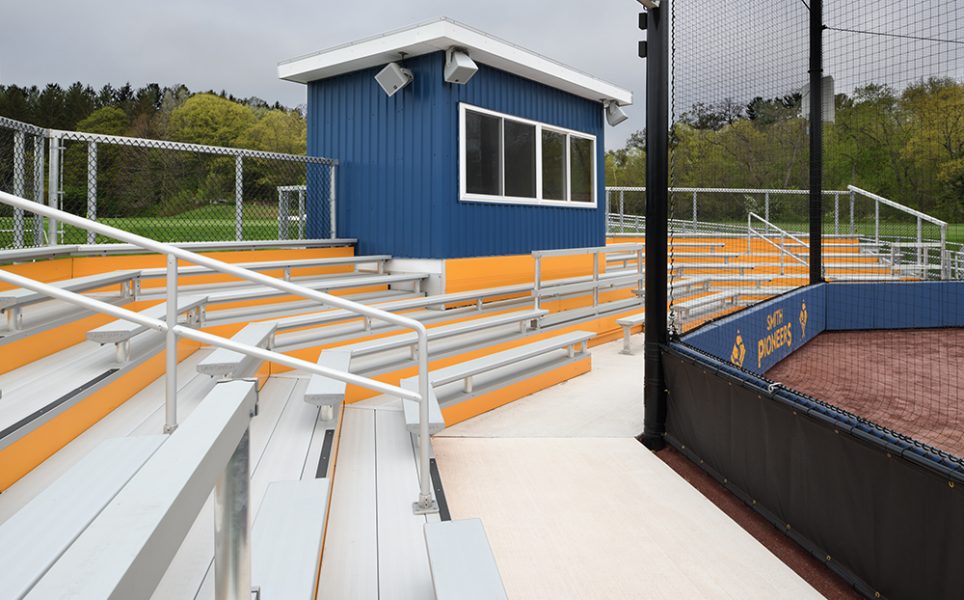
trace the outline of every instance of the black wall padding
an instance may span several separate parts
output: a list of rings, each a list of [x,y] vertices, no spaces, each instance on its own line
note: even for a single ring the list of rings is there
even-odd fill
[[[663,357],[668,391],[667,439],[706,463],[704,467],[765,515],[831,567],[849,577],[863,593],[891,599],[964,598],[964,485],[922,462],[912,462],[878,440],[857,438],[828,417],[819,418],[807,415],[804,407],[769,397],[765,381],[745,382],[719,370],[707,359],[667,351]]]

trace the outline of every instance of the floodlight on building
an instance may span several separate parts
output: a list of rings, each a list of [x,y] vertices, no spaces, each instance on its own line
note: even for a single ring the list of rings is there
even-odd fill
[[[628,119],[628,116],[615,101],[605,101],[604,103],[607,122],[611,126],[615,126],[623,122]]]
[[[444,68],[444,80],[449,83],[462,84],[466,84],[475,74],[478,70],[476,63],[472,60],[464,49],[456,48],[449,48],[446,52],[446,60]]]
[[[386,94],[390,97],[413,81],[414,77],[410,70],[402,67],[397,62],[393,62],[386,65],[375,77],[375,79]]]

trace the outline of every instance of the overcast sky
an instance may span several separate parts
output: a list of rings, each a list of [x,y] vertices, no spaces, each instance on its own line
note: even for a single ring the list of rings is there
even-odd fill
[[[633,91],[637,103],[627,111],[631,119],[615,128],[607,128],[606,146],[621,147],[630,133],[643,128],[644,62],[636,57],[637,42],[644,36],[637,28],[638,3],[633,0],[488,0],[480,2],[429,0],[314,0],[170,0],[154,3],[95,0],[0,0],[0,83],[41,86],[49,82],[131,85],[185,83],[191,90],[225,90],[239,97],[255,96],[294,107],[306,101],[306,86],[276,79],[276,64],[282,60],[445,15]],[[695,102],[714,103],[729,97],[742,104],[756,96],[773,97],[798,91],[807,79],[807,8],[797,0],[677,0],[677,115]],[[895,5],[876,0],[832,0],[827,4],[826,21],[830,26],[957,40],[955,45],[830,31],[825,35],[827,72],[836,78],[836,91],[848,93],[867,82],[890,83],[898,88],[928,76],[948,76],[964,80],[964,0],[910,0]]]
[[[185,83],[191,90],[222,89],[241,97],[254,96],[292,106],[306,102],[306,86],[276,79],[276,65],[281,60],[445,15],[633,91],[638,100],[644,91],[644,62],[636,57],[636,45],[642,34],[637,28],[639,5],[633,0],[487,0],[480,2],[428,0],[305,1],[301,0],[252,1],[248,0],[169,0],[151,3],[96,0],[40,0],[32,2],[5,1],[0,13],[0,84],[41,85],[54,81],[65,85],[78,80],[96,87],[106,84]],[[630,119],[616,128],[607,128],[607,147],[621,146],[628,134],[644,126],[640,104],[629,110]]]

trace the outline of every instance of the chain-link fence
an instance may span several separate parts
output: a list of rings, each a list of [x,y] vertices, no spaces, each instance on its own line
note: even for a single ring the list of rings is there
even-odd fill
[[[187,242],[334,238],[335,160],[259,151],[87,133],[46,130],[8,119],[0,119],[0,189],[163,242]],[[54,244],[90,244],[111,242],[81,230],[0,208],[0,241],[0,248],[18,248]]]
[[[0,190],[39,202],[45,202],[45,175],[46,137],[43,129],[2,117],[0,117]],[[14,247],[18,248],[42,245],[46,243],[45,230],[41,219],[4,205],[0,207],[0,248]]]

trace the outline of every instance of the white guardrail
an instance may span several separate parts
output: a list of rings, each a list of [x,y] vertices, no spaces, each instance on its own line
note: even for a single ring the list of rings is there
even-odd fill
[[[887,249],[894,264],[911,259],[911,264],[925,279],[931,271],[939,273],[941,279],[964,278],[964,245],[959,245],[955,251],[947,241],[948,223],[932,216],[850,184],[846,190],[824,190],[822,194],[833,198],[833,235],[841,235],[841,196],[849,199],[849,229],[842,234],[857,235],[880,248]],[[692,214],[690,219],[671,219],[671,227],[677,231],[690,232],[743,233],[749,238],[755,234],[748,219],[747,229],[731,223],[711,223],[699,220],[699,200],[703,194],[745,194],[763,197],[763,216],[748,211],[778,234],[782,231],[789,236],[789,233],[772,224],[770,212],[772,197],[784,195],[793,196],[807,196],[808,190],[748,188],[715,188],[671,187],[670,193],[692,195]],[[607,208],[607,228],[609,233],[645,233],[645,220],[642,216],[626,213],[626,193],[645,193],[646,187],[613,186],[606,188]],[[882,230],[881,205],[914,219],[916,223],[916,235],[904,237],[884,234]],[[873,203],[873,238],[858,233],[856,217],[856,203],[862,198]],[[939,229],[939,239],[936,244],[931,244],[924,235],[924,222]],[[932,245],[938,246],[937,263],[932,264]],[[908,258],[908,250],[914,255]]]
[[[0,281],[37,292],[83,308],[133,322],[166,334],[165,413],[165,432],[170,434],[177,426],[177,363],[176,350],[177,338],[181,337],[319,375],[419,403],[419,494],[413,508],[417,514],[436,512],[438,508],[432,496],[429,463],[429,387],[427,330],[421,322],[249,270],[96,222],[0,191],[0,203],[131,244],[167,256],[166,291],[166,316],[164,320],[156,319],[86,296],[68,291],[0,269]],[[177,259],[210,268],[215,271],[344,310],[369,318],[383,321],[415,331],[417,335],[418,393],[362,376],[336,370],[269,350],[241,343],[177,324]]]

